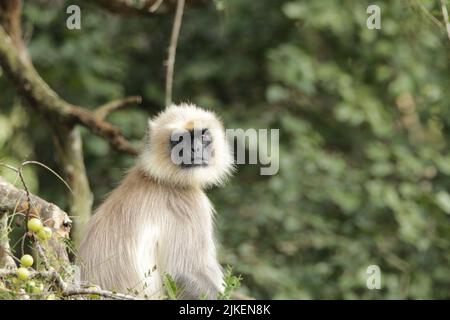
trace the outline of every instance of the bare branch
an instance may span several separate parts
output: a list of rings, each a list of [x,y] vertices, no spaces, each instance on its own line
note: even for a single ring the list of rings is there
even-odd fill
[[[142,0],[136,3],[136,1],[124,0],[95,0],[93,1],[88,1],[94,3],[102,7],[102,8],[111,12],[126,15],[152,15],[156,11],[155,9],[159,8],[158,4],[159,0]]]
[[[78,289],[68,289],[63,292],[63,296],[69,297],[67,296],[82,295],[97,295],[106,298],[118,300],[137,300],[137,298],[133,296],[119,293],[112,292],[107,290],[97,289],[87,289],[82,288]]]
[[[132,96],[121,99],[112,101],[101,106],[96,109],[94,113],[95,113],[96,118],[100,120],[105,120],[108,115],[113,112],[117,110],[121,109],[134,105],[138,105],[142,103],[142,98],[139,96]]]
[[[136,156],[138,152],[127,140],[122,134],[120,129],[114,126],[107,122],[97,119],[94,114],[88,111],[81,107],[76,106],[72,106],[69,112],[66,117],[66,119],[82,125],[89,129],[93,133],[105,139],[112,147],[118,151],[130,154],[131,155]]]
[[[3,69],[5,73],[13,83],[18,91],[27,101],[31,106],[47,116],[51,119],[57,120],[58,122],[80,124],[86,127],[92,132],[108,141],[111,146],[117,150],[123,152],[133,155],[138,153],[125,138],[119,129],[104,121],[98,119],[90,112],[81,107],[73,105],[65,101],[56,94],[45,82],[39,75],[34,68],[31,63],[26,63],[21,59],[18,50],[14,45],[11,39],[2,26],[0,26],[0,65]]]
[[[22,2],[19,0],[10,0],[6,1],[0,1],[0,24],[4,27],[6,31],[10,36],[15,45],[19,50],[20,56],[23,61],[29,61],[29,56],[22,38],[21,20]]]
[[[128,16],[154,16],[158,14],[166,13],[173,10],[178,0],[141,0],[137,2],[132,0],[86,0],[86,2],[95,4],[103,9],[115,14],[118,14]],[[188,0],[189,6],[199,6],[204,5],[208,1],[202,0]]]
[[[441,10],[442,10],[444,22],[446,27],[447,35],[450,41],[450,28],[449,15],[446,7],[445,0],[440,0],[441,6]]]
[[[177,5],[176,13],[175,14],[170,43],[168,50],[167,68],[166,79],[166,95],[165,102],[167,108],[172,102],[173,78],[175,61],[176,51],[179,35],[181,27],[183,12],[184,10],[185,0],[178,0]]]
[[[163,4],[164,0],[157,0],[149,9],[152,13],[157,11],[160,7]]]

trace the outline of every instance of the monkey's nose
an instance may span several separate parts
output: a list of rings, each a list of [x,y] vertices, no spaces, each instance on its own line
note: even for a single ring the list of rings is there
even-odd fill
[[[191,150],[193,153],[201,153],[202,151],[202,147],[200,146],[196,146],[198,147],[192,147]]]

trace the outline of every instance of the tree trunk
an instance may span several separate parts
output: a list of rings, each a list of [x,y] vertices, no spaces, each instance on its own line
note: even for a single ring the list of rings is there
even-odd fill
[[[73,193],[69,198],[70,204],[70,212],[74,221],[71,238],[77,248],[79,244],[85,227],[91,215],[93,201],[93,197],[87,176],[84,160],[82,142],[80,129],[75,126],[55,123],[52,127],[54,128],[54,134],[57,153],[58,158],[63,170],[67,182],[72,189]]]
[[[52,229],[55,235],[48,243],[48,255],[59,261],[59,265],[70,262],[66,250],[66,246],[60,241],[68,237],[71,227],[71,220],[66,212],[62,211],[58,206],[48,202],[37,196],[30,194],[31,209],[26,191],[18,188],[0,177],[0,246],[2,249],[0,253],[0,258],[11,252],[10,249],[8,239],[7,219],[8,213],[18,213],[25,215],[30,207],[30,216],[40,218],[44,224]],[[4,261],[9,262],[7,257]]]
[[[8,218],[7,211],[2,211],[1,209],[0,214],[0,268],[15,268],[16,266],[14,261],[11,256],[9,241],[8,232]]]

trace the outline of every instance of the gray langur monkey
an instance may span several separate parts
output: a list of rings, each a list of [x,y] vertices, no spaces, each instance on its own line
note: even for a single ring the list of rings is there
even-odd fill
[[[213,231],[213,207],[203,190],[209,186],[221,184],[232,171],[232,156],[222,124],[215,114],[190,104],[171,105],[149,122],[147,140],[135,166],[131,168],[121,183],[100,206],[89,222],[79,249],[79,262],[82,280],[109,289],[125,293],[139,291],[141,297],[157,299],[164,295],[163,276],[167,273],[174,279],[181,292],[181,299],[216,298],[223,289],[223,273],[217,260]]]

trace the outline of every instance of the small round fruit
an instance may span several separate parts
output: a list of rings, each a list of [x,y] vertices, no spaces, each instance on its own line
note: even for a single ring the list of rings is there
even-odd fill
[[[27,268],[21,267],[17,269],[17,275],[20,280],[25,280],[29,279],[30,275],[30,272]]]
[[[35,288],[36,284],[37,283],[33,280],[30,280],[26,282],[25,287],[25,292],[30,293],[32,293],[34,288]]]
[[[48,227],[43,227],[38,233],[38,235],[39,239],[43,240],[47,240],[51,238],[52,236],[52,230]]]
[[[32,293],[37,294],[39,294],[43,292],[44,291],[44,287],[43,283],[38,283],[40,284],[37,284],[33,287],[32,292]]]
[[[33,232],[39,232],[43,227],[43,225],[40,219],[36,218],[33,218],[29,220],[27,224],[28,229]]]
[[[56,296],[53,294],[49,294],[46,298],[46,300],[58,300]]]
[[[34,261],[33,257],[31,255],[27,254],[26,254],[24,255],[23,255],[20,261],[22,266],[26,268],[31,267],[33,265]]]

